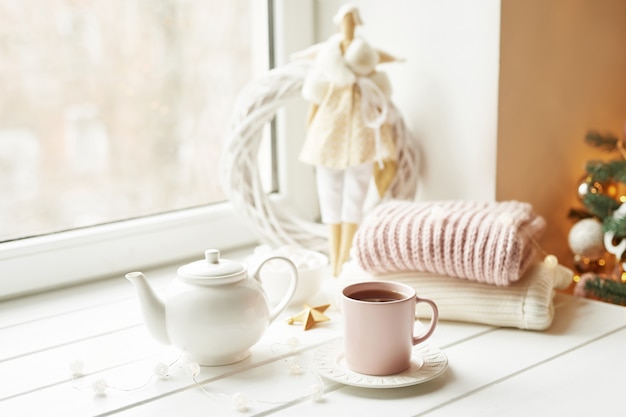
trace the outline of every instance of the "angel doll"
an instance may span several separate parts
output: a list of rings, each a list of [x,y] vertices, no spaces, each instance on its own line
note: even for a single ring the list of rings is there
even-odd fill
[[[329,226],[329,256],[334,276],[339,276],[344,262],[348,259],[353,237],[363,216],[363,209],[372,175],[381,197],[395,176],[397,153],[393,130],[389,121],[391,103],[390,99],[391,89],[387,76],[376,69],[378,64],[397,60],[388,54],[373,48],[361,36],[355,36],[355,28],[362,24],[357,8],[352,5],[343,5],[332,20],[341,30],[326,41],[297,54],[296,58],[314,59],[313,68],[304,80],[302,96],[311,103],[306,138],[300,154],[300,161],[316,166],[316,179],[322,222]]]

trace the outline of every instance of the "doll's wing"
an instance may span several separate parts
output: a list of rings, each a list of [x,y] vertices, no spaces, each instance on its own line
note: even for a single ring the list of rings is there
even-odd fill
[[[386,52],[381,50],[377,50],[377,51],[379,55],[379,60],[378,64],[390,63],[391,62],[403,62],[406,60],[403,58],[399,58],[392,55]]]
[[[296,52],[290,55],[290,61],[303,60],[315,60],[319,52],[322,48],[325,42],[320,42],[322,43],[315,44],[301,51]]]

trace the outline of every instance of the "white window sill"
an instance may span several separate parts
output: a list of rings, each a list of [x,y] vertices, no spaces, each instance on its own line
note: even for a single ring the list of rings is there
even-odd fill
[[[626,331],[626,318],[621,307],[564,295],[557,295],[557,313],[552,327],[543,333],[473,324],[441,322],[429,343],[441,348],[448,357],[449,369],[434,381],[412,387],[379,390],[352,387],[317,377],[311,364],[314,353],[322,345],[341,336],[341,315],[336,307],[326,311],[332,320],[305,333],[300,327],[287,325],[284,319],[300,309],[287,311],[270,326],[260,342],[253,347],[251,357],[240,363],[219,367],[203,367],[198,378],[206,392],[200,389],[186,373],[184,362],[170,367],[170,377],[162,379],[152,377],[156,363],[169,364],[181,357],[179,353],[154,341],[144,326],[134,288],[122,275],[102,280],[2,302],[0,308],[0,415],[14,417],[38,415],[73,417],[117,416],[121,417],[162,416],[344,415],[351,412],[364,417],[377,416],[384,412],[393,416],[484,414],[486,403],[499,415],[515,412],[520,415],[534,415],[538,410],[551,415],[571,415],[610,414],[619,408],[620,394],[626,362],[619,360]],[[160,293],[174,278],[178,264],[143,271]],[[246,413],[233,409],[232,396],[238,393],[260,401],[250,403]],[[324,397],[318,402],[310,400],[310,388],[322,384]],[[105,395],[94,395],[92,383],[104,380],[108,386]],[[322,295],[334,304],[337,280],[329,279],[330,289]],[[224,257],[241,259],[251,252],[251,247],[227,253]],[[84,364],[81,377],[73,379],[70,366],[79,362]],[[539,380],[544,395],[519,396],[519,393],[537,388]],[[288,371],[289,358],[296,359],[301,366],[299,374]],[[571,380],[584,381],[591,377],[603,380],[602,384],[571,384]],[[601,404],[587,398],[604,398]],[[289,347],[292,340],[297,342],[294,351]]]

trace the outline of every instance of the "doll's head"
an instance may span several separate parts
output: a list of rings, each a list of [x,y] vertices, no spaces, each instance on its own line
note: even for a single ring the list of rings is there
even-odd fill
[[[343,53],[353,40],[356,26],[361,25],[362,23],[358,10],[353,4],[348,4],[341,7],[340,8],[333,18],[334,23],[339,26],[343,39],[341,45],[340,44]]]
[[[362,21],[358,10],[354,4],[345,4],[340,7],[336,13],[333,18],[333,23],[340,27],[342,26],[345,17],[348,16],[351,18],[355,26],[362,25]]]

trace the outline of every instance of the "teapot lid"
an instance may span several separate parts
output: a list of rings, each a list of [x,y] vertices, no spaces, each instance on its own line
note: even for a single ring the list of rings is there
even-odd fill
[[[245,265],[238,262],[226,259],[220,259],[220,251],[216,249],[210,249],[205,251],[205,259],[197,261],[181,266],[178,270],[178,275],[182,278],[193,280],[197,282],[201,280],[204,284],[220,284],[234,282],[242,279],[241,274],[246,271]]]

